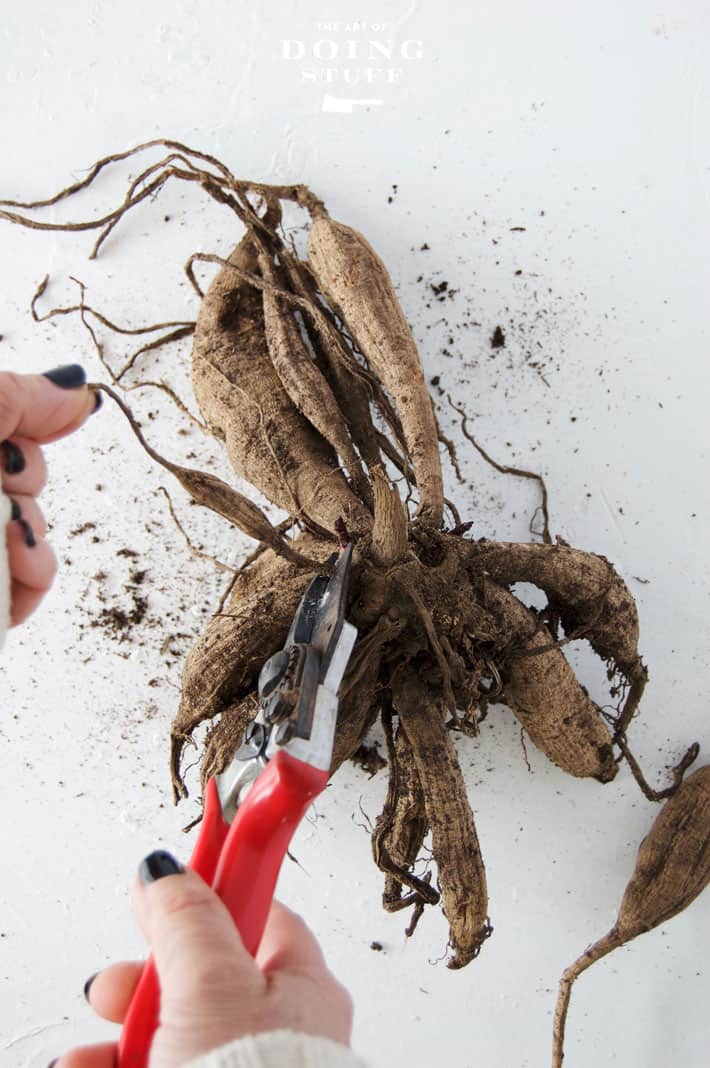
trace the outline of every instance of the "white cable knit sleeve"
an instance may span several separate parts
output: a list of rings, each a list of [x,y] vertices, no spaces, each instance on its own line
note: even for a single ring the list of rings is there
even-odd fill
[[[325,1038],[293,1032],[288,1029],[245,1036],[188,1062],[183,1068],[366,1068],[365,1062],[345,1046]]]
[[[9,625],[10,599],[10,577],[7,556],[5,529],[11,513],[11,506],[9,498],[0,490],[0,650],[2,648]]]

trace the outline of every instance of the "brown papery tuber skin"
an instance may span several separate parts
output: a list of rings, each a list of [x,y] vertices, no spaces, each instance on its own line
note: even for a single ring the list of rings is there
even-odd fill
[[[391,279],[383,262],[366,239],[357,231],[324,215],[314,218],[308,241],[309,262],[322,292],[339,312],[359,349],[392,397],[401,421],[405,441],[416,477],[420,498],[420,513],[436,526],[440,526],[443,514],[443,488],[436,427],[429,395],[411,330],[397,299]]]
[[[236,472],[262,492],[270,501],[327,534],[333,530],[336,517],[346,511],[354,530],[365,529],[372,523],[364,506],[349,489],[331,447],[296,408],[283,385],[272,363],[265,327],[262,294],[226,265],[216,276],[205,295],[197,321],[193,345],[192,374],[194,392],[208,426],[225,444],[230,461]],[[244,237],[227,261],[242,271],[257,272],[258,254],[249,235]]]
[[[489,608],[496,606],[523,644],[501,668],[504,698],[535,745],[563,770],[577,777],[593,777],[602,782],[612,781],[617,772],[610,732],[599,711],[585,691],[581,689],[572,669],[560,650],[555,647],[549,630],[510,593],[487,579],[486,601]],[[540,654],[527,656],[528,652]]]
[[[334,449],[349,472],[357,493],[372,508],[372,489],[352,440],[345,420],[329,384],[311,357],[291,309],[282,307],[273,289],[263,290],[263,307],[265,331],[271,362],[283,387],[293,403],[306,419]],[[266,252],[258,256],[261,275],[275,286],[279,281],[274,264]]]

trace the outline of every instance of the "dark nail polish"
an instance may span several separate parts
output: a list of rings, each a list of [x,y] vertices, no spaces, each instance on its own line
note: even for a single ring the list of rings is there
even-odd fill
[[[99,973],[95,973],[88,978],[84,986],[83,990],[86,1001],[89,1002],[89,993],[92,985],[98,974]]]
[[[184,872],[184,867],[167,851],[158,850],[150,854],[141,862],[138,872],[140,881],[145,885],[152,883],[161,878]]]
[[[5,470],[7,474],[12,475],[21,473],[24,469],[26,465],[26,459],[21,449],[16,445],[10,441],[4,441],[2,444],[5,455]]]
[[[56,1058],[52,1060],[48,1066],[48,1068],[54,1068],[54,1067],[58,1062],[59,1058]]]
[[[99,391],[97,389],[94,393],[94,407],[92,413],[93,414],[101,408],[103,404],[103,394]]]
[[[19,520],[24,536],[25,545],[29,547],[36,547],[36,538],[32,528],[28,521],[21,517]]]
[[[63,389],[72,389],[81,387],[86,384],[86,374],[84,368],[77,364],[62,365],[42,374],[53,383]]]
[[[36,538],[30,524],[23,518],[20,506],[14,498],[10,498],[11,502],[11,520],[19,522],[23,531],[25,543],[28,547],[36,547]]]

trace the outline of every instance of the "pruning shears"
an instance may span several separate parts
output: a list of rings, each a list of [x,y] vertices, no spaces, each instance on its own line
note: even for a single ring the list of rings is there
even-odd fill
[[[327,786],[338,710],[338,693],[357,635],[356,628],[344,619],[353,548],[351,542],[327,562],[333,566],[332,575],[317,575],[307,587],[294,617],[284,647],[269,658],[262,667],[258,682],[258,714],[245,730],[243,743],[226,769],[209,780],[205,792],[201,830],[188,866],[212,886],[229,910],[249,954],[256,954],[268,916],[280,868],[292,836],[313,799]],[[118,1068],[145,1068],[160,1009],[160,986],[152,957],[145,966],[125,1020],[119,1042]]]

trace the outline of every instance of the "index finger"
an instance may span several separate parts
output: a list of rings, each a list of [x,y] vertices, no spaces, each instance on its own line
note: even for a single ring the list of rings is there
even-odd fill
[[[61,388],[42,374],[18,374],[11,372],[0,372],[0,442],[17,434],[41,443],[50,443],[70,433],[79,427],[94,410],[95,397],[86,387],[85,373],[77,365],[76,377],[80,384],[73,388]]]

